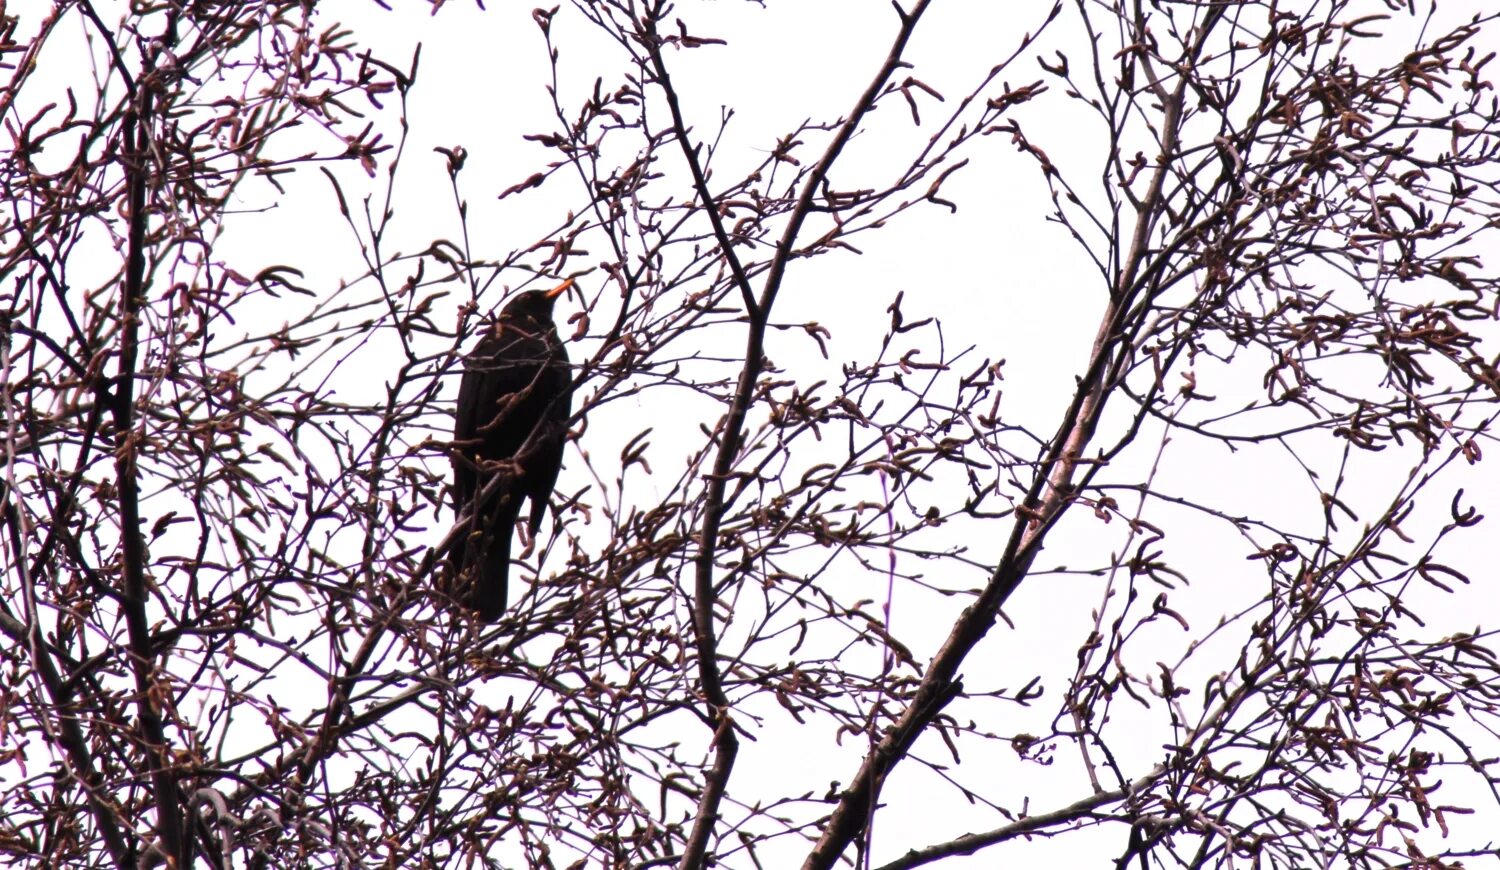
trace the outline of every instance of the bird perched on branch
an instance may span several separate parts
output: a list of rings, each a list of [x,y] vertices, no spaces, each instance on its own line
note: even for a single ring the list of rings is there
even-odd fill
[[[456,510],[461,520],[466,517],[465,532],[451,550],[450,561],[456,594],[485,621],[497,620],[506,607],[512,533],[524,500],[531,499],[530,532],[536,534],[561,467],[567,423],[571,414],[572,379],[567,355],[553,323],[554,303],[573,283],[571,278],[550,291],[529,290],[512,299],[466,357],[457,403],[454,437],[454,489]]]

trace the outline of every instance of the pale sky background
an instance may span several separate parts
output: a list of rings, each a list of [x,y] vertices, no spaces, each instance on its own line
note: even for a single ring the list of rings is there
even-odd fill
[[[941,316],[949,347],[977,346],[977,356],[1008,359],[1002,412],[1007,422],[1049,435],[1088,353],[1103,295],[1102,279],[1062,228],[1043,219],[1051,210],[1038,171],[1004,136],[995,134],[966,152],[972,162],[944,188],[960,212],[930,206],[904,214],[881,233],[853,240],[865,255],[838,254],[795,264],[776,319],[819,321],[833,330],[833,362],[854,354],[868,329],[885,323],[885,302],[905,290],[907,317]],[[723,179],[760,159],[773,140],[802,119],[836,117],[849,107],[886,51],[895,16],[883,2],[742,3],[720,0],[679,5],[694,34],[726,38],[730,45],[676,53],[668,58],[698,135],[707,136],[724,104],[736,108],[717,158]],[[499,6],[458,26],[445,12],[424,32],[424,94],[487,92],[493,113],[446,112],[435,99],[413,121],[435,143],[461,141],[503,187],[530,171],[538,153],[514,134],[552,129],[529,73],[541,58],[540,40],[525,11]],[[933,122],[1044,19],[1046,3],[936,3],[911,45],[908,72],[950,98],[944,107],[927,101],[919,131],[900,101],[885,106],[834,171],[840,189],[877,186],[925,140]],[[1005,609],[1018,628],[997,627],[964,668],[970,688],[1019,684],[1034,674],[1050,675],[1049,688],[1059,687],[1101,601],[1101,580],[1056,575],[1030,579]],[[1163,548],[1195,584],[1173,596],[1195,625],[1190,635],[1164,619],[1151,626],[1149,643],[1132,647],[1134,672],[1150,673],[1152,656],[1173,664],[1217,614],[1238,612],[1265,593],[1264,568],[1245,559],[1246,543],[1221,525],[1203,526],[1180,512]],[[1317,535],[1322,520],[1291,457],[1276,447],[1240,452],[1201,447],[1169,452],[1156,481],[1166,491],[1190,493],[1206,482],[1244,514],[1306,511],[1304,528]],[[903,851],[1002,823],[993,811],[967,805],[919,764],[901,765],[883,793],[892,808],[878,818],[876,864]],[[1090,792],[1074,750],[1063,746],[1050,769],[1020,763],[1004,745],[965,741],[961,778],[1015,811],[1024,794],[1032,811],[1048,810]],[[1055,93],[1014,113],[1034,142],[1086,184],[1108,147],[1098,122]],[[850,777],[853,753],[829,751],[828,734],[807,733],[792,758],[780,740],[745,745],[731,792],[765,776],[768,795],[779,793],[789,766],[805,774],[809,787]],[[1127,832],[1112,827],[999,848],[945,866],[995,866],[1000,863],[1094,866],[1119,854]],[[1460,561],[1481,585],[1448,598],[1416,591],[1434,639],[1495,613],[1490,551]],[[1120,522],[1105,528],[1080,511],[1055,537],[1037,565],[1091,566],[1126,539]],[[893,626],[925,661],[964,601],[922,601],[903,588],[895,601]],[[588,52],[610,56],[563,7],[552,30],[564,53],[563,94],[584,92],[598,69]],[[1123,702],[1114,705],[1115,722],[1140,728],[1139,757],[1126,768],[1139,775],[1172,738],[1160,715]],[[1393,493],[1402,462],[1396,450],[1352,457],[1347,492]],[[1057,706],[1055,692],[1028,711],[998,704],[983,728],[998,733],[1047,733]],[[1451,468],[1447,486],[1464,485],[1483,512],[1500,513],[1500,465]],[[1217,637],[1199,655],[1198,682],[1232,662],[1246,634],[1244,625]],[[1258,395],[1260,369],[1235,376],[1203,365],[1205,393]],[[1061,49],[1083,66],[1076,25],[1067,13],[1040,43],[1044,53]],[[536,200],[518,197],[493,209],[498,237],[527,220]],[[972,557],[992,563],[1003,541],[998,528],[987,538],[968,528]],[[1500,829],[1500,818],[1491,813],[1449,819],[1457,832]],[[999,78],[1017,86],[1042,76],[1030,57],[1016,63]],[[947,754],[930,734],[920,746],[925,757],[946,761]],[[1140,468],[1155,451],[1141,448],[1123,467]],[[1448,509],[1444,496],[1429,502],[1436,516]],[[1382,48],[1397,54],[1410,48],[1397,39]],[[1138,447],[1146,448],[1157,429],[1149,426]],[[803,363],[771,352],[784,367]],[[665,436],[655,449],[671,459]],[[1282,488],[1303,489],[1291,503]]]
[[[972,358],[1006,359],[1002,415],[1007,423],[1050,436],[1089,353],[1106,287],[1067,230],[1045,219],[1052,209],[1039,173],[1002,133],[981,139],[964,152],[971,162],[943,188],[959,212],[928,204],[902,214],[883,230],[852,239],[863,251],[794,262],[773,319],[782,323],[819,322],[833,333],[826,363],[804,339],[776,335],[769,353],[782,368],[829,367],[868,353],[889,318],[885,307],[903,290],[907,320],[939,316],[949,348],[976,347]],[[421,67],[410,105],[411,135],[397,183],[398,229],[390,249],[414,251],[458,230],[443,158],[431,149],[463,145],[470,157],[461,178],[475,253],[494,260],[537,239],[577,197],[568,175],[554,176],[542,189],[499,200],[496,194],[537,171],[556,154],[521,137],[557,127],[545,94],[545,47],[528,4],[451,2],[435,17],[402,0],[389,13],[364,2],[339,0],[318,6],[324,21],[342,20],[396,66],[421,42]],[[682,0],[677,7],[692,33],[730,43],[667,54],[697,138],[710,136],[725,105],[736,111],[716,155],[717,178],[737,178],[801,120],[837,118],[851,106],[886,53],[896,17],[884,0],[769,0],[766,7],[740,0]],[[903,101],[886,103],[839,163],[831,180],[839,190],[879,186],[906,164],[939,118],[1046,17],[1046,2],[935,2],[906,55],[913,74],[949,99],[922,103],[924,127],[915,128]],[[999,623],[963,669],[970,690],[1022,684],[1039,674],[1050,692],[1028,710],[996,703],[983,731],[1046,734],[1106,586],[1103,579],[1055,573],[1029,579],[1004,609],[1016,628]],[[217,253],[232,263],[295,264],[306,272],[305,287],[333,287],[360,274],[357,248],[338,219],[329,186],[315,170],[302,170],[281,198],[265,186],[248,186]],[[1161,547],[1194,584],[1172,596],[1195,630],[1158,620],[1150,644],[1132,647],[1132,671],[1150,673],[1153,659],[1174,663],[1213,620],[1255,603],[1267,589],[1264,567],[1245,558],[1251,547],[1223,526],[1188,522],[1173,526]],[[1273,446],[1231,454],[1224,449],[1168,450],[1155,482],[1166,492],[1218,492],[1242,514],[1304,512],[1307,531],[1317,535],[1323,518],[1305,497],[1290,502],[1285,488],[1308,486],[1286,453]],[[993,810],[965,803],[926,769],[911,761],[900,766],[882,792],[890,808],[877,818],[875,865],[915,848],[1005,823]],[[834,779],[848,783],[863,746],[809,726],[791,740],[744,742],[729,792],[740,799],[786,793],[789,774],[820,795]],[[1012,810],[1048,811],[1091,793],[1075,750],[1064,743],[1050,768],[1020,762],[1003,741],[963,741],[962,781]],[[1015,112],[1031,140],[1077,180],[1096,179],[1107,147],[1102,127],[1055,91]],[[942,867],[1100,866],[1123,851],[1128,831],[1119,825],[992,849]],[[1500,548],[1472,546],[1439,559],[1471,572],[1476,584],[1448,598],[1417,592],[1431,639],[1496,620],[1492,564]],[[602,74],[608,89],[619,76],[623,54],[564,4],[551,27],[561,53],[563,104],[576,104]],[[647,397],[591,423],[587,448],[602,458],[635,433],[643,416],[660,419],[650,455],[657,472],[672,475],[699,439],[695,421],[674,438],[670,413]],[[1104,526],[1080,509],[1053,536],[1037,567],[1094,567],[1128,541],[1123,522]],[[924,663],[967,601],[899,588],[893,608],[892,627]],[[1500,464],[1489,458],[1478,466],[1454,465],[1433,491],[1463,488],[1481,513],[1500,514]],[[1145,772],[1172,738],[1159,707],[1144,713],[1127,702],[1113,706],[1118,722],[1140,730],[1139,756],[1125,765],[1135,776]],[[998,77],[1016,87],[1044,77],[1033,56],[1062,50],[1084,63],[1077,27],[1068,10],[1037,47]],[[1409,456],[1394,450],[1351,457],[1350,489],[1393,493]],[[998,559],[1010,522],[952,528],[981,565]],[[1226,372],[1206,362],[1198,372],[1231,409],[1233,388],[1260,395],[1260,370]],[[1244,627],[1217,635],[1202,652],[1197,696],[1210,668],[1228,667],[1244,642]],[[337,389],[382,391],[386,375],[365,356],[359,368],[338,373]],[[333,166],[353,204],[366,192],[383,197],[384,171],[372,180],[349,164]],[[1153,461],[1161,429],[1150,425],[1114,480]],[[1448,819],[1456,833],[1500,829],[1500,816],[1490,813]],[[559,491],[588,482],[573,446]],[[930,734],[919,743],[919,755],[942,760],[948,753]],[[1442,517],[1450,500],[1443,494],[1421,509]],[[682,737],[701,746],[707,735],[694,725]],[[807,846],[788,839],[787,854],[799,861]],[[452,325],[456,294],[436,322]],[[985,572],[975,569],[971,579],[944,585],[979,586]],[[1395,38],[1388,48],[1398,58],[1411,44]],[[671,150],[662,162],[680,172],[680,155]],[[481,304],[498,306],[502,295],[494,287]],[[1411,20],[1398,15],[1387,32],[1398,33]],[[598,273],[578,279],[587,288],[603,281]],[[302,133],[326,148],[325,133]],[[296,135],[279,147],[295,152]]]
[[[867,351],[888,319],[884,306],[903,290],[907,320],[939,315],[949,347],[976,346],[975,356],[1007,359],[1002,413],[1007,423],[1050,435],[1087,357],[1104,291],[1102,279],[1063,228],[1044,219],[1052,210],[1039,172],[1002,134],[969,147],[970,162],[944,189],[959,213],[930,205],[903,214],[881,232],[853,239],[864,255],[842,253],[794,263],[774,319],[783,322],[819,321],[833,332],[829,364],[792,340],[770,354],[783,367],[834,365]],[[497,258],[537,237],[573,200],[575,189],[561,173],[537,191],[497,201],[495,194],[538,170],[556,154],[520,137],[557,127],[544,91],[545,48],[528,4],[492,3],[488,12],[455,1],[436,16],[379,12],[362,3],[324,3],[319,14],[344,20],[393,63],[423,44],[419,78],[411,99],[411,135],[396,197],[409,251],[458,232],[442,158],[431,149],[462,144],[469,153],[463,181],[476,253]],[[771,1],[766,8],[736,0],[686,0],[677,7],[694,35],[727,39],[729,44],[667,55],[697,138],[709,137],[725,105],[735,111],[715,157],[716,179],[737,178],[801,120],[837,118],[851,106],[887,50],[896,20],[886,2]],[[915,129],[904,104],[895,100],[879,110],[833,172],[835,188],[876,187],[905,165],[937,119],[1045,18],[1047,3],[938,2],[926,17],[907,55],[912,74],[948,97],[948,104],[923,103],[924,128]],[[1028,710],[994,703],[984,731],[1048,734],[1061,688],[1104,595],[1102,579],[1044,574],[1026,582],[1005,608],[1016,627],[997,626],[963,669],[970,689],[1018,685],[1040,674],[1050,693]],[[1174,664],[1211,621],[1255,603],[1265,593],[1265,568],[1245,558],[1247,543],[1221,525],[1194,524],[1183,512],[1162,547],[1194,584],[1172,598],[1194,624],[1190,635],[1165,619],[1153,624],[1151,644],[1133,646],[1135,672],[1151,672],[1151,658]],[[1305,498],[1290,503],[1282,488],[1308,486],[1286,453],[1273,447],[1240,452],[1169,450],[1156,480],[1163,489],[1185,494],[1210,484],[1242,513],[1304,511],[1306,530],[1317,535],[1322,517]],[[891,808],[877,818],[875,864],[917,847],[1004,824],[998,813],[965,803],[921,765],[901,764],[882,794]],[[1048,769],[1020,762],[1003,742],[964,741],[959,777],[1012,810],[1047,811],[1090,794],[1076,751],[1063,744]],[[784,794],[790,773],[820,793],[832,780],[849,781],[861,745],[809,725],[793,738],[744,743],[729,793],[738,798]],[[321,230],[286,205],[239,223],[225,241],[263,250],[269,262],[326,263],[325,282],[355,275],[352,242],[341,228]],[[1078,181],[1096,180],[1107,146],[1098,122],[1054,90],[1014,114],[1032,140]],[[1121,853],[1128,832],[1120,825],[994,849],[941,866],[1098,866]],[[561,53],[563,103],[575,104],[603,74],[607,90],[618,77],[622,54],[564,4],[551,29]],[[1122,523],[1102,526],[1080,511],[1058,531],[1037,566],[1092,567],[1127,541]],[[902,587],[893,606],[893,628],[925,662],[966,600],[921,600]],[[1423,610],[1435,639],[1495,613],[1493,586],[1478,584]],[[1113,706],[1115,721],[1140,729],[1139,754],[1126,768],[1142,774],[1171,739],[1159,708],[1147,713],[1127,702]],[[1353,489],[1392,493],[1402,467],[1394,452],[1354,455],[1349,476]],[[1500,513],[1500,465],[1454,468],[1483,513]],[[1200,654],[1200,679],[1232,663],[1246,635],[1242,627],[1218,634]],[[601,457],[636,431],[638,417],[592,422],[587,448]],[[662,469],[696,446],[696,426],[685,426],[678,446],[668,425],[657,426],[651,456]],[[1038,45],[1042,54],[1062,51],[1085,64],[1070,9]],[[993,563],[1009,523],[970,538],[972,559]],[[1032,52],[998,78],[1015,86],[1043,77]],[[1235,376],[1219,371],[1213,393],[1238,380],[1247,397],[1260,394],[1260,368]],[[308,213],[327,218],[333,201],[321,179],[311,178]],[[1483,831],[1500,824],[1493,815],[1449,818],[1455,830]],[[381,186],[346,164],[335,169],[351,190]],[[1466,567],[1481,579],[1496,552],[1473,552]],[[930,734],[918,745],[921,755],[943,761],[947,751]],[[573,455],[558,489],[584,485]],[[1154,445],[1121,464],[1138,470],[1155,455]],[[806,846],[787,840],[786,860],[800,860]],[[1149,426],[1138,448],[1159,442],[1159,429]],[[638,402],[634,414],[659,416],[663,409]],[[693,724],[682,737],[702,745],[702,730]],[[680,172],[680,155],[663,154],[663,165]],[[1447,511],[1447,496],[1431,500],[1434,511]],[[1411,43],[1395,40],[1386,49],[1403,53]],[[1443,613],[1452,627],[1432,624]]]

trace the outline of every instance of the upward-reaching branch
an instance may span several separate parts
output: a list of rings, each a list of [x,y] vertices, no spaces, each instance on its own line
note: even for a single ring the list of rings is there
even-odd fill
[[[967,656],[992,627],[1000,609],[1026,577],[1048,534],[1074,500],[1072,481],[1107,404],[1118,356],[1128,348],[1128,339],[1120,330],[1136,299],[1132,280],[1146,254],[1145,240],[1159,216],[1163,181],[1177,147],[1178,126],[1186,83],[1182,83],[1165,106],[1161,148],[1150,190],[1137,211],[1129,258],[1119,278],[1120,284],[1102,310],[1088,363],[1058,429],[1016,515],[1007,546],[989,580],[977,599],[963,611],[927,668],[910,702],[865,758],[840,800],[804,865],[804,870],[830,869],[865,826],[887,775],[907,754],[919,735],[963,689],[958,673]],[[1210,27],[1206,25],[1200,33],[1200,40]]]
[[[134,410],[141,313],[144,303],[148,215],[147,190],[152,174],[151,138],[152,94],[149,86],[138,86],[122,127],[122,156],[127,179],[129,222],[125,276],[120,291],[120,342],[119,365],[114,384],[113,426],[117,442],[115,462],[119,492],[123,562],[121,566],[122,592],[121,602],[128,631],[142,749],[149,760],[160,842],[155,846],[170,863],[184,866],[192,861],[185,851],[181,802],[162,719],[155,652],[147,617],[146,548],[140,513],[140,486],[137,462],[139,448]],[[149,81],[149,69],[141,79]]]
[[[703,866],[707,846],[739,744],[729,713],[729,701],[722,688],[716,649],[715,606],[715,568],[719,531],[726,508],[726,488],[744,436],[745,421],[763,368],[766,328],[801,229],[830,170],[884,90],[892,74],[902,66],[904,51],[931,0],[920,0],[910,12],[893,3],[901,21],[886,58],[805,179],[769,265],[760,298],[752,297],[747,277],[720,216],[718,204],[709,189],[698,149],[693,143],[662,55],[657,16],[648,18],[641,26],[657,83],[664,89],[672,117],[675,135],[691,173],[703,213],[709,217],[722,253],[745,300],[747,319],[746,347],[730,407],[718,429],[715,461],[706,485],[698,554],[695,559],[694,616],[699,678],[715,724],[715,759],[705,783],[694,826],[679,866],[684,870]]]

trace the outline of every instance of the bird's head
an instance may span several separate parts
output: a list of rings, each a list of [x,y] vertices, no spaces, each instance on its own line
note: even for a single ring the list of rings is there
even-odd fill
[[[556,287],[548,291],[536,290],[525,291],[512,298],[503,308],[501,317],[512,321],[524,319],[540,324],[547,324],[551,322],[555,300],[572,286],[574,280],[569,278]]]

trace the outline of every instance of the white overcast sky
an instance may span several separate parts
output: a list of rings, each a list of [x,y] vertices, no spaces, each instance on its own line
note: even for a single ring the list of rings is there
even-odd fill
[[[976,357],[1006,358],[1003,414],[1007,422],[1050,435],[1087,358],[1106,286],[1065,229],[1045,220],[1052,208],[1039,172],[1003,135],[972,145],[969,165],[944,188],[958,213],[931,204],[904,214],[880,233],[854,240],[864,254],[842,253],[794,263],[774,319],[784,322],[818,321],[832,330],[830,367],[866,351],[888,318],[886,304],[905,291],[907,317],[941,316],[949,347],[977,346]],[[432,148],[462,145],[470,155],[462,177],[475,249],[493,259],[534,241],[575,199],[562,175],[540,190],[500,200],[496,194],[542,168],[555,154],[521,137],[557,127],[545,95],[545,49],[529,3],[490,2],[487,10],[455,0],[433,17],[408,0],[389,12],[357,0],[319,3],[324,21],[343,20],[382,57],[398,66],[421,43],[421,69],[411,97],[411,136],[398,184],[397,248],[411,251],[458,232],[443,160]],[[723,38],[729,43],[668,55],[697,136],[710,135],[725,105],[735,112],[716,159],[723,179],[759,162],[776,140],[805,118],[832,120],[851,106],[886,53],[896,17],[885,0],[680,0],[678,8],[694,36]],[[357,251],[346,230],[330,220],[334,201],[319,173],[306,171],[278,198],[266,187],[248,187],[218,252],[248,275],[254,266],[289,262],[307,271],[307,286],[330,286],[359,276]],[[1101,596],[1100,581],[1053,574],[1026,583],[1005,609],[1017,627],[998,626],[964,669],[975,686],[1019,685],[1038,673],[1060,688]],[[1050,3],[938,0],[911,43],[909,73],[948,97],[949,104],[924,103],[924,123],[938,117],[1041,24]],[[1230,493],[1242,513],[1306,509],[1307,499],[1288,500],[1285,488],[1308,485],[1286,456],[1263,450],[1251,457],[1217,449],[1169,452],[1156,481],[1166,490]],[[955,801],[951,789],[909,763],[890,780],[884,796],[899,810],[881,818],[875,860],[1003,822],[994,812]],[[1245,559],[1246,546],[1220,529],[1180,526],[1169,543],[1174,564],[1195,579],[1192,618],[1211,620],[1250,604],[1264,595],[1265,569]],[[1028,794],[1035,813],[1087,795],[1078,759],[1063,748],[1051,769],[1022,764],[1000,743],[965,754],[965,778],[1012,806]],[[745,745],[730,792],[758,782],[774,795],[789,767],[818,788],[850,777],[859,746],[832,747],[830,734],[808,731],[791,750],[778,740]],[[1097,122],[1056,94],[1016,116],[1053,161],[1081,177],[1098,178],[1107,145]],[[903,103],[889,103],[832,174],[836,189],[875,187],[904,165],[929,132],[914,127]],[[563,103],[575,106],[602,75],[609,88],[623,70],[621,54],[564,3],[552,26],[561,55]],[[1487,580],[1439,602],[1429,625],[1433,638],[1495,620],[1498,609],[1491,568],[1500,548],[1478,547],[1449,561]],[[1000,855],[1017,866],[1094,865],[1124,848],[1123,827],[1006,848]],[[1124,528],[1080,521],[1061,528],[1038,565],[1093,567],[1124,540]],[[898,596],[892,626],[924,662],[965,601],[953,599],[905,607]],[[1464,485],[1481,512],[1500,515],[1500,463],[1495,456],[1444,485]],[[1028,711],[995,705],[994,733],[1047,733],[1056,709],[1055,692]],[[1349,486],[1377,495],[1399,484],[1390,456],[1357,454]],[[1142,718],[1137,774],[1145,771],[1168,739],[1158,712]],[[1037,49],[1082,55],[1077,27],[1066,13]],[[678,463],[697,432],[694,424],[680,442],[659,431],[653,456],[659,468]],[[336,169],[353,200],[384,190],[385,174],[370,180],[350,164]],[[1183,655],[1186,637],[1163,619],[1154,651],[1168,663]],[[983,564],[998,558],[1008,526],[971,543],[971,556]],[[1024,57],[999,79],[1020,86],[1043,76],[1033,57]],[[386,372],[345,372],[347,389],[381,389]],[[1233,660],[1240,632],[1213,641],[1226,649],[1204,657],[1204,667]],[[800,346],[774,357],[779,365],[825,365]],[[1500,827],[1493,817],[1450,819],[1456,830]],[[576,456],[565,469],[560,490],[584,485]],[[1238,374],[1248,397],[1260,391],[1259,371]],[[942,866],[995,867],[995,853]],[[591,430],[596,446],[634,430]],[[1154,450],[1141,450],[1131,469],[1151,462]],[[660,415],[664,409],[642,404],[629,412]],[[1409,45],[1396,38],[1388,48],[1397,58]],[[1399,33],[1411,20],[1397,16],[1389,32]],[[931,758],[944,754],[929,740],[921,746]]]
[[[950,347],[977,346],[977,356],[1007,359],[1003,412],[1007,421],[1049,434],[1087,357],[1105,290],[1101,277],[1062,227],[1044,220],[1052,208],[1038,171],[1004,136],[991,136],[970,148],[970,163],[944,190],[960,211],[931,206],[907,212],[882,233],[855,240],[864,255],[843,253],[795,263],[775,318],[785,322],[818,321],[832,329],[832,365],[866,349],[890,299],[904,290],[908,318],[940,315]],[[542,189],[501,201],[494,195],[541,168],[554,154],[520,137],[556,128],[545,93],[545,49],[528,4],[449,2],[438,16],[375,10],[363,2],[322,3],[319,14],[347,21],[393,63],[423,45],[420,74],[411,101],[412,134],[398,195],[409,250],[457,230],[441,158],[431,148],[464,145],[470,157],[463,175],[475,248],[493,258],[532,241],[572,200],[562,175]],[[884,0],[772,0],[764,7],[739,0],[683,0],[677,7],[694,35],[726,39],[728,44],[668,55],[697,136],[710,135],[725,105],[735,112],[716,158],[720,178],[737,178],[800,120],[838,117],[851,106],[887,50],[895,16]],[[1060,687],[1100,600],[1100,583],[1054,574],[1029,581],[1006,607],[1017,628],[998,627],[964,670],[975,686],[1018,685],[1034,673]],[[1048,3],[967,1],[935,3],[907,53],[911,73],[949,98],[949,106],[923,105],[928,125],[1039,26]],[[1247,513],[1305,510],[1310,532],[1322,521],[1305,498],[1289,500],[1285,488],[1309,485],[1288,457],[1273,450],[1236,454],[1213,448],[1196,452],[1169,451],[1157,479],[1164,490],[1188,493],[1209,484]],[[1171,560],[1195,580],[1188,617],[1208,622],[1249,605],[1265,594],[1264,568],[1245,559],[1246,544],[1220,527],[1177,526],[1168,544]],[[899,811],[883,816],[876,834],[877,859],[1001,822],[995,813],[952,800],[951,789],[911,763],[900,768],[884,794]],[[268,262],[325,262],[328,282],[357,273],[347,233],[317,228],[332,203],[325,192],[306,213],[285,204],[235,225],[226,242],[264,251]],[[1029,767],[994,746],[968,749],[964,776],[1012,806],[1025,793],[1032,811],[1048,810],[1089,793],[1077,759],[1065,747],[1052,768]],[[849,778],[855,756],[830,746],[831,735],[808,728],[791,749],[779,740],[745,745],[731,793],[765,777],[766,794],[775,794],[788,766],[815,786]],[[1076,177],[1097,179],[1106,147],[1098,123],[1056,93],[1017,115],[1033,141]],[[878,186],[930,134],[914,127],[903,103],[890,103],[875,118],[832,175],[837,189]],[[603,75],[608,89],[621,73],[621,54],[564,3],[552,26],[561,55],[563,103],[574,106]],[[1004,849],[1005,860],[1094,866],[1123,847],[1124,829],[1107,829]],[[1092,566],[1124,540],[1124,528],[1080,521],[1061,529],[1038,564]],[[893,627],[926,660],[963,602],[905,608],[897,598]],[[1486,583],[1437,604],[1455,632],[1496,614],[1494,586]],[[1378,495],[1397,486],[1402,467],[1384,453],[1355,456],[1349,487]],[[1028,711],[997,705],[990,731],[1046,733],[1056,709],[1053,695]],[[1462,470],[1470,496],[1487,513],[1500,513],[1500,462]],[[1141,714],[1140,757],[1127,767],[1142,773],[1169,739],[1159,713]],[[1077,27],[1066,14],[1041,43],[1042,53],[1062,50],[1083,62]],[[1153,649],[1161,661],[1176,662],[1191,637],[1162,620]],[[1215,638],[1202,667],[1226,667],[1244,639],[1242,630]],[[1030,56],[999,77],[1014,86],[1043,76]],[[998,530],[991,539],[972,541],[972,557],[991,562],[1004,543]],[[1461,565],[1482,577],[1498,552],[1474,551]],[[658,431],[654,454],[662,464],[674,461],[672,435]],[[1248,397],[1260,392],[1259,370],[1238,378]],[[353,188],[372,183],[348,165],[339,174]],[[1469,817],[1451,820],[1457,829],[1496,821]],[[995,854],[953,866],[994,867]],[[609,436],[607,425],[590,429],[596,445]],[[1397,39],[1385,48],[1398,56],[1411,45]],[[1119,718],[1138,714],[1126,704],[1115,706]],[[1136,463],[1150,462],[1154,450],[1141,450]],[[579,470],[572,461],[560,488]],[[1411,24],[1398,16],[1391,33]]]

